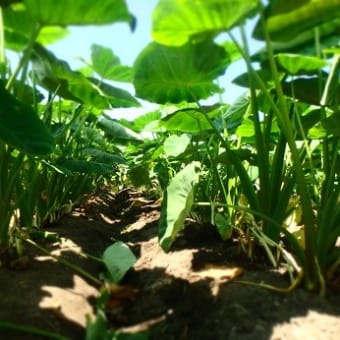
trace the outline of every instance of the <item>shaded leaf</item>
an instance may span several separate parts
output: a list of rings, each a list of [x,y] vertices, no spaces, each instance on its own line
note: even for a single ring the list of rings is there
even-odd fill
[[[194,200],[194,189],[199,180],[200,168],[200,162],[192,162],[179,172],[171,181],[164,194],[161,210],[158,235],[160,244],[164,251],[168,251],[179,232],[183,229],[185,220],[191,210]]]
[[[274,83],[271,71],[269,69],[265,68],[264,69],[260,69],[255,71],[257,75],[261,78],[262,82],[266,85],[267,88],[274,88]],[[251,86],[250,84],[251,78],[248,72],[246,72],[242,74],[233,79],[232,83],[242,87],[250,88]],[[261,89],[261,86],[255,80],[253,86],[257,89]],[[284,74],[285,73],[279,73],[279,78],[283,78]]]
[[[154,11],[152,21],[152,35],[154,40],[165,45],[179,46],[185,44],[190,40],[202,40],[214,37],[217,33],[228,30],[240,23],[247,17],[254,13],[260,2],[256,0],[215,0],[211,1],[191,0],[160,0]]]
[[[178,103],[182,101],[195,102],[200,99],[204,99],[222,90],[212,81],[217,77],[222,75],[230,62],[230,59],[224,48],[210,41],[206,41],[198,44],[187,44],[180,47],[168,47],[154,43],[149,44],[138,56],[134,66],[134,84],[136,92],[136,96],[157,103]]]
[[[107,83],[102,81],[100,81],[94,78],[90,77],[88,80],[92,83],[101,91],[101,95],[105,96],[107,101],[112,108],[120,108],[139,107],[141,106],[135,97],[131,95],[128,91],[118,88]]]
[[[292,97],[306,103],[317,105],[319,105],[321,100],[320,90],[319,92],[320,79],[317,77],[311,77],[309,78],[301,78],[295,79],[291,81],[287,81],[282,83],[282,88],[285,95]]]
[[[92,148],[86,148],[82,150],[82,152],[93,157],[95,161],[106,164],[126,164],[126,161],[122,156],[114,154],[109,153],[98,149]]]
[[[142,139],[138,134],[114,120],[101,116],[98,121],[98,126],[102,128],[106,133],[114,138],[114,139],[119,140],[138,141],[142,141]]]
[[[44,124],[30,106],[18,100],[1,86],[0,87],[0,138],[6,143],[18,149],[30,154],[37,155],[45,155],[51,153],[55,147],[55,142],[53,137]]]
[[[113,173],[113,170],[112,165],[108,164],[91,161],[88,161],[76,159],[70,159],[59,162],[58,164],[54,165],[65,174],[70,175],[76,172],[81,173],[90,174],[103,175]]]
[[[327,131],[328,134],[332,134],[335,136],[340,137],[340,112],[337,112],[326,118],[321,121],[322,123],[323,128]]]
[[[296,0],[294,1],[280,0],[271,1],[266,11],[265,18],[270,36],[274,41],[288,41],[292,39],[296,39],[300,35],[318,25],[329,22],[340,17],[340,5],[339,0]],[[264,36],[262,28],[262,23],[259,21],[256,26],[253,35],[255,38],[264,40]],[[334,25],[333,29],[338,29],[338,26]]]
[[[94,106],[102,109],[109,108],[109,104],[108,100],[98,87],[97,87],[79,72],[72,71],[67,62],[60,60],[51,52],[37,44],[32,55],[32,68],[38,82],[41,86],[54,93],[66,99]]]
[[[149,169],[148,164],[144,163],[145,164],[131,165],[130,168],[128,172],[128,176],[130,180],[134,187],[140,187],[150,185],[151,181],[150,182]]]

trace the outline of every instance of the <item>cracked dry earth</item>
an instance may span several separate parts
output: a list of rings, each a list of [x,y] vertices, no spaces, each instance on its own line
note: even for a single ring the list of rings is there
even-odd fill
[[[282,287],[290,285],[288,279],[278,271],[266,266],[260,256],[252,262],[239,252],[232,242],[222,242],[211,226],[190,224],[176,242],[169,253],[164,253],[158,244],[157,227],[159,216],[159,204],[145,198],[142,194],[129,188],[115,194],[106,190],[89,198],[72,213],[45,229],[59,233],[63,242],[43,245],[56,255],[60,255],[85,269],[98,278],[103,269],[98,263],[78,255],[80,251],[100,257],[105,248],[117,240],[125,241],[137,257],[137,262],[124,278],[122,285],[134,292],[127,297],[117,295],[107,308],[107,314],[111,327],[131,333],[145,331],[150,339],[180,339],[301,340],[338,340],[340,332],[340,294],[338,290],[329,290],[325,299],[299,288],[288,294],[278,293],[254,286],[237,283],[238,279],[255,282],[263,282]],[[26,252],[29,258],[28,265],[20,269],[0,268],[0,321],[13,322],[37,327],[60,334],[70,339],[85,339],[86,315],[93,316],[99,287],[37,250],[27,246]],[[41,339],[36,335],[0,330],[0,339]]]

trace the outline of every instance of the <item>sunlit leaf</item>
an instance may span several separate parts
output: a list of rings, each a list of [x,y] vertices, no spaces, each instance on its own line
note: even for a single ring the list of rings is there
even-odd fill
[[[92,66],[95,72],[103,78],[115,81],[128,82],[132,82],[132,69],[128,66],[122,65],[119,58],[115,55],[111,49],[95,44],[91,45],[91,54]]]
[[[6,33],[6,38],[5,42],[7,48],[11,48],[18,51],[23,49],[27,43],[30,35],[35,28],[36,23],[32,19],[32,18],[22,5],[18,4],[4,9],[3,13],[5,25]],[[43,45],[51,44],[63,38],[69,34],[69,30],[64,27],[43,27],[38,36],[37,41]]]
[[[133,26],[134,24],[134,19],[128,10],[125,0],[101,0],[100,5],[96,2],[85,0],[22,0],[31,16],[39,23],[44,26],[50,26],[54,25],[58,26],[77,25],[92,25],[107,24],[117,22],[126,22]]]
[[[237,128],[236,133],[239,137],[251,137],[255,135],[254,124],[254,123],[251,119],[247,118],[245,119],[244,119],[241,125]]]
[[[271,1],[265,14],[266,24],[268,30],[271,38],[275,41],[288,41],[296,38],[305,32],[321,24],[329,22],[340,17],[340,4],[339,0],[296,0],[294,1],[280,0]],[[262,28],[262,23],[259,21],[256,26],[253,35],[256,39],[264,39],[264,36]],[[333,25],[333,31],[338,29],[339,25],[334,22]]]
[[[199,180],[200,168],[200,162],[192,162],[179,172],[171,181],[164,194],[161,211],[161,215],[159,225],[159,242],[164,251],[168,251],[178,234],[183,228],[185,219],[191,210],[194,200],[194,189]]]
[[[295,54],[285,54],[281,53],[276,55],[276,59],[279,66],[286,72],[292,75],[311,74],[315,74],[319,70],[329,64],[325,61],[317,57],[299,55]]]
[[[114,283],[118,283],[124,276],[129,269],[133,266],[136,261],[136,257],[135,256],[127,245],[121,241],[117,241],[112,245],[107,248],[104,252],[102,258],[106,267],[110,274],[111,279]]]
[[[174,135],[169,136],[164,142],[164,152],[169,156],[177,157],[178,156],[184,152],[189,144],[191,139],[188,135],[184,134],[180,136]]]
[[[45,155],[50,153],[54,150],[55,144],[54,139],[44,124],[39,118],[37,114],[33,111],[32,107],[18,100],[1,86],[0,87],[0,138],[6,143],[18,149],[30,154],[37,155]]]
[[[208,37],[212,37],[218,33],[227,30],[240,23],[247,17],[254,13],[259,4],[259,0],[208,0],[204,1],[200,0],[160,0],[153,13],[153,20],[152,35],[155,41],[166,45],[179,46],[184,44],[191,40],[203,40]]]
[[[221,91],[219,87],[213,83],[214,79],[223,74],[230,61],[225,49],[210,41],[206,41],[198,44],[192,44],[190,43],[180,47],[168,47],[154,43],[149,44],[140,54],[137,59],[134,66],[134,84],[136,91],[136,96],[157,103],[178,103],[182,101],[195,102],[200,99],[206,98],[217,92]]]

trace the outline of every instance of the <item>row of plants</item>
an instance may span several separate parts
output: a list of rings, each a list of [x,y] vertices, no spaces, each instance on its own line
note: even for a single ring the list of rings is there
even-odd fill
[[[292,282],[285,292],[303,283],[306,288],[324,295],[327,285],[335,281],[339,268],[339,248],[337,244],[340,232],[339,135],[339,42],[337,36],[339,1],[309,1],[293,4],[275,0],[266,5],[256,0],[236,1],[189,2],[160,0],[154,12],[152,33],[154,40],[138,55],[133,68],[133,83],[138,97],[161,105],[161,109],[147,114],[132,122],[121,119],[120,123],[137,132],[146,131],[153,133],[153,138],[135,147],[137,156],[130,171],[138,174],[135,185],[151,185],[154,178],[163,191],[159,235],[160,244],[167,252],[185,225],[186,218],[190,215],[214,223],[224,241],[236,235],[245,251],[251,256],[254,238],[265,251],[274,267],[282,260],[286,263]],[[246,73],[240,75],[232,82],[249,90],[232,104],[219,101],[212,105],[205,105],[205,99],[227,92],[216,80],[238,59],[243,59],[247,68]],[[265,48],[252,55],[249,51],[249,38],[244,25],[249,18],[257,21],[251,37],[263,41]],[[221,43],[218,34],[227,32],[227,40]]]
[[[69,25],[98,25],[125,21],[134,30],[136,20],[129,11],[124,0],[104,0],[100,6],[81,0],[66,3],[49,0],[24,0],[20,1],[0,1],[0,69],[1,73],[0,144],[0,208],[2,218],[0,228],[0,258],[3,263],[11,249],[19,250],[22,241],[72,208],[84,195],[109,182],[118,188],[130,183],[162,197],[159,240],[163,250],[169,251],[173,242],[184,227],[188,216],[208,221],[217,227],[223,241],[235,236],[250,257],[255,245],[263,248],[274,267],[283,259],[293,281],[287,291],[303,283],[306,288],[324,295],[328,284],[334,281],[339,270],[340,252],[337,242],[340,233],[339,88],[339,43],[337,34],[340,14],[340,0],[283,1],[233,0],[196,1],[160,0],[153,13],[152,26],[153,41],[142,50],[132,67],[122,65],[111,49],[93,44],[90,60],[77,72],[47,49],[48,44],[65,36]],[[234,79],[234,83],[245,88],[247,92],[233,103],[225,103],[222,94],[228,91],[218,80],[234,62],[240,59],[244,60],[248,71]],[[141,105],[136,98],[159,104],[161,108],[131,121],[111,119],[106,110]],[[263,41],[264,49],[251,56],[248,43],[253,38]],[[135,86],[135,96],[115,86],[112,82],[130,82]],[[13,68],[5,53],[9,49],[18,53],[19,61]],[[247,34],[245,24],[250,18],[257,21],[251,38]],[[215,104],[207,105],[205,99],[220,97]],[[141,138],[141,132],[150,132],[150,138]],[[226,33],[227,39],[221,42],[221,33]]]

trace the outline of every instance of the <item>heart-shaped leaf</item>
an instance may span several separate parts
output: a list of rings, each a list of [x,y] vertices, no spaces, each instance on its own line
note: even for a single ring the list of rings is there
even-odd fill
[[[178,103],[182,101],[192,102],[209,97],[213,94],[221,91],[219,87],[213,83],[213,80],[224,73],[226,68],[231,61],[225,49],[210,41],[205,41],[197,44],[189,43],[179,47],[169,47],[154,43],[149,44],[141,53],[136,60],[134,67],[134,84],[136,92],[136,96],[157,103]]]

